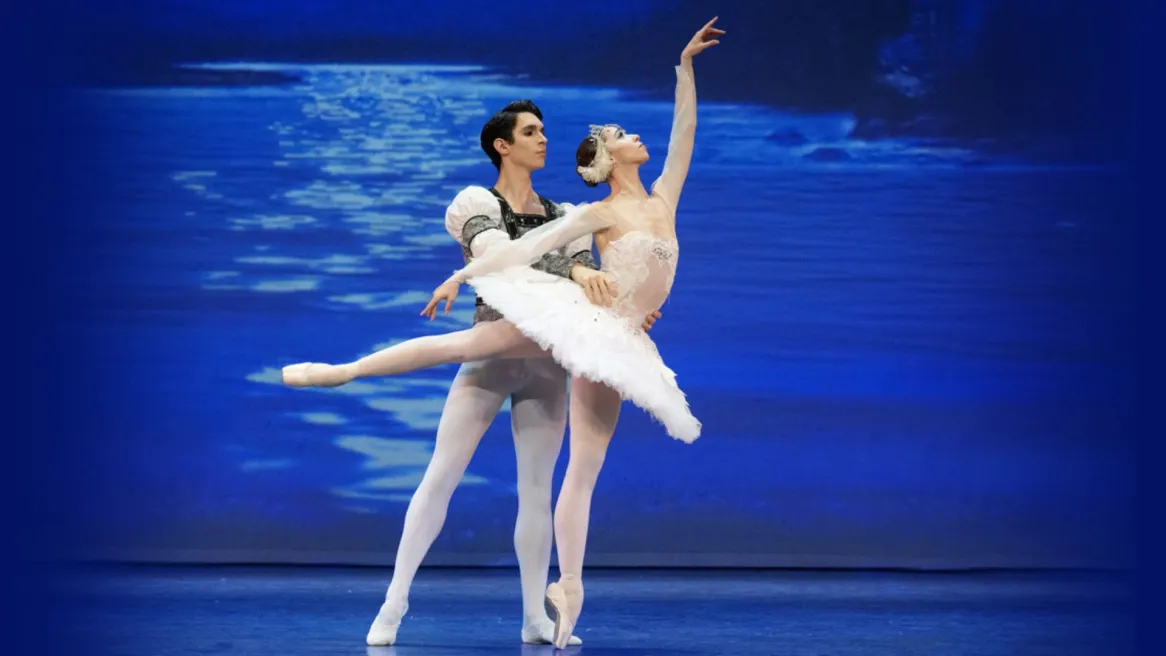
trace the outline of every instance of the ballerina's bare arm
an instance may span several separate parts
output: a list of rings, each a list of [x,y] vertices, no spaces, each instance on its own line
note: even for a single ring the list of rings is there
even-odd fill
[[[725,32],[711,26],[718,20],[714,18],[697,32],[686,46],[681,56],[681,63],[675,67],[677,78],[675,97],[674,117],[665,164],[662,173],[652,186],[653,193],[666,201],[674,214],[678,204],[679,197],[687,176],[692,156],[697,119],[696,112],[696,97],[692,57],[720,42],[709,37],[720,36]]]
[[[601,231],[613,225],[614,218],[610,210],[605,210],[598,204],[582,204],[571,209],[564,215],[528,232],[518,239],[502,244],[494,245],[480,257],[475,259],[449,278],[462,283],[470,278],[500,271],[513,266],[528,265],[538,260],[544,254],[562,247],[581,238]]]
[[[446,300],[445,313],[449,313],[461,283],[471,278],[496,272],[515,266],[526,266],[538,260],[543,254],[559,248],[587,235],[603,231],[615,224],[613,212],[602,203],[578,205],[560,217],[528,232],[518,239],[504,243],[491,244],[489,249],[457,272],[435,290],[433,297],[421,314],[433,318],[440,301]]]

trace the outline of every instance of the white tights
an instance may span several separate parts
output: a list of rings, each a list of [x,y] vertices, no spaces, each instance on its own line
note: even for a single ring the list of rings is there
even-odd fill
[[[507,396],[512,396],[512,419],[518,466],[519,509],[514,538],[522,582],[525,625],[547,624],[543,601],[552,540],[551,487],[554,466],[560,452],[566,416],[564,373],[541,349],[507,321],[482,322],[469,330],[412,339],[344,365],[309,364],[297,372],[315,385],[338,385],[359,378],[399,374],[447,363],[464,363],[445,403],[432,460],[408,508],[392,580],[386,595],[387,606],[404,611],[410,586],[422,561],[443,526],[450,499],[482,437]],[[620,413],[621,396],[606,385],[575,376],[572,382],[570,405],[570,459],[553,517],[553,536],[557,544],[560,578],[579,594],[593,492]],[[537,361],[554,369],[555,373],[536,376],[531,369]]]
[[[482,374],[459,375],[450,393],[439,428],[433,459],[408,511],[397,564],[403,583],[397,587],[397,573],[388,595],[406,592],[418,565],[441,528],[447,504],[479,441],[504,399],[503,387],[483,381]],[[619,394],[604,384],[573,377],[570,402],[570,458],[554,515],[554,529],[561,577],[581,577],[593,491],[620,413],[621,401]],[[519,515],[515,538],[521,567],[523,551],[545,549],[549,559],[550,534],[540,527],[549,525],[550,482],[561,445],[564,421],[561,417],[563,385],[554,385],[555,403],[549,403],[553,390],[536,388],[525,407],[521,400],[514,404],[513,417],[519,464]],[[528,357],[545,353],[508,321],[492,321],[458,332],[413,339],[364,357],[351,365],[354,377],[391,375],[448,362],[462,362],[493,357]],[[543,576],[547,564],[532,556],[531,565],[523,570],[524,605],[529,613],[536,599],[532,581]],[[476,365],[483,373],[506,362],[496,360]],[[539,493],[523,496],[524,486]],[[543,409],[552,405],[558,408],[554,414]]]
[[[535,358],[548,356],[545,352],[508,321],[499,320],[480,323],[469,329],[449,333],[419,337],[392,346],[364,357],[348,365],[340,365],[350,368],[349,375],[353,378],[376,377],[400,374],[449,363],[466,363],[497,358]]]
[[[573,377],[571,387],[569,422],[570,426],[570,443],[569,462],[554,513],[554,522],[560,579],[581,579],[588,529],[592,495],[612,436],[619,417],[622,402],[619,394],[608,386],[579,377]]]
[[[484,432],[494,420],[506,398],[511,397],[512,427],[517,460],[518,514],[513,538],[520,571],[525,626],[547,621],[543,602],[552,544],[551,486],[554,468],[561,449],[567,419],[565,372],[549,358],[526,360],[496,360],[463,365],[451,387],[439,424],[433,456],[420,484],[409,504],[387,599],[395,604],[404,602],[420,564],[442,528],[452,493],[462,478]],[[502,333],[477,329],[466,331],[479,334]]]

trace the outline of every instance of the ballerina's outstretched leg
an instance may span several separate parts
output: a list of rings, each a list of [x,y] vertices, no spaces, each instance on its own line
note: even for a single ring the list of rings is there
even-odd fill
[[[333,364],[309,362],[290,365],[282,369],[283,384],[294,387],[332,387],[342,385],[359,378],[379,377],[406,373],[444,364],[507,358],[528,358],[546,355],[545,351],[524,335],[511,322],[501,320],[480,323],[469,329],[445,334],[420,337],[397,344],[349,363]]]

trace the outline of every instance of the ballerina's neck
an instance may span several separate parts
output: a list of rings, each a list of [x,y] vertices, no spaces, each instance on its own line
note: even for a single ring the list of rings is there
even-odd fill
[[[638,170],[625,172],[621,170],[613,172],[608,181],[611,188],[611,192],[608,198],[615,199],[621,197],[629,197],[642,199],[646,198],[650,195],[642,183],[638,174]]]
[[[623,191],[609,195],[608,200],[614,201],[625,200],[646,200],[650,198],[650,194],[645,190],[641,189],[639,190],[633,190]]]

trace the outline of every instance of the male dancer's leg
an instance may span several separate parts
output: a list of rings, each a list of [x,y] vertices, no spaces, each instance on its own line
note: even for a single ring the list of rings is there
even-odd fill
[[[480,323],[469,329],[444,334],[419,337],[394,345],[350,363],[337,365],[321,363],[301,363],[283,367],[283,382],[294,387],[342,385],[357,378],[377,377],[400,374],[449,363],[463,363],[502,358],[520,358],[544,356],[545,352],[508,321],[499,320]]]
[[[439,422],[433,455],[420,484],[409,504],[394,567],[393,576],[383,604],[368,633],[367,640],[368,645],[389,645],[394,643],[401,620],[406,611],[409,589],[420,564],[442,528],[453,491],[461,480],[481,438],[518,382],[513,374],[518,363],[503,361],[469,363],[462,366],[452,385]]]
[[[518,513],[515,529],[514,541],[521,577],[524,620],[522,632],[522,642],[536,644],[553,642],[553,624],[546,612],[544,601],[553,537],[551,504],[553,472],[561,450],[567,422],[567,373],[550,358],[527,360],[528,381],[512,398],[512,426],[517,462]],[[583,644],[578,638],[572,637],[570,645]]]
[[[572,381],[570,404],[570,452],[568,465],[555,510],[554,520],[560,580],[548,587],[547,601],[554,608],[556,629],[554,643],[563,648],[581,613],[583,598],[581,578],[589,524],[589,516],[593,491],[620,413],[622,403],[619,394],[605,385],[576,377]]]

